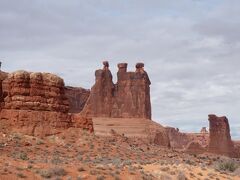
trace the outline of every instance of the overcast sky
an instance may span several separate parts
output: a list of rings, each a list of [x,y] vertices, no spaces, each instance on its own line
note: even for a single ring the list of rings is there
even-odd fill
[[[143,62],[152,82],[151,89],[153,116],[154,120],[164,125],[177,127],[184,131],[199,132],[202,126],[208,126],[208,114],[226,115],[230,121],[232,137],[240,140],[240,10],[240,0],[126,0],[13,0],[0,0],[0,58],[3,63],[2,70],[10,72],[21,69],[32,71],[40,71],[56,73],[65,79],[65,85],[79,86],[90,89],[94,82],[94,71],[102,66],[102,59],[108,60],[114,76],[117,70],[117,62],[129,62],[129,70],[134,71],[135,62]]]

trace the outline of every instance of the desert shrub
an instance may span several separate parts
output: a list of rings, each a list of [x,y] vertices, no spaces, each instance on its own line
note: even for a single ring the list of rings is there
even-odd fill
[[[97,178],[95,179],[100,180],[105,180],[105,177],[103,176],[97,176]]]
[[[4,143],[0,143],[0,148],[4,148],[5,147]]]
[[[56,168],[52,168],[48,170],[42,170],[38,173],[44,178],[51,178],[53,176],[63,176],[67,175],[67,173],[63,168],[55,167]]]
[[[161,180],[172,180],[171,176],[170,176],[166,174],[161,174],[159,178]]]
[[[53,175],[59,176],[63,176],[67,175],[67,171],[66,173],[65,169],[57,167],[53,168],[51,168],[50,171]]]
[[[28,155],[24,152],[19,152],[19,153],[15,155],[18,159],[25,160],[29,160]]]
[[[121,180],[121,178],[119,176],[115,175],[114,178],[114,180]]]
[[[240,167],[238,168],[234,171],[234,175],[240,176]]]
[[[36,143],[37,145],[41,145],[45,143],[43,141],[38,139]]]
[[[57,164],[55,165],[60,164],[62,163],[62,161],[58,155],[53,155],[52,160],[51,158],[51,163],[53,164]]]
[[[80,172],[82,172],[86,170],[82,167],[79,167],[78,170]]]
[[[183,171],[179,171],[179,172],[177,176],[177,180],[187,180],[187,179],[184,172]]]
[[[217,169],[218,170],[223,171],[227,171],[234,172],[238,167],[238,166],[235,162],[231,161],[226,161],[228,162],[223,162],[218,164]]]
[[[90,170],[90,174],[92,175],[96,175],[100,173],[99,172],[95,170]]]
[[[26,178],[26,176],[25,175],[21,173],[17,173],[17,177],[22,178]]]
[[[51,178],[52,176],[51,172],[50,172],[47,170],[43,170],[39,171],[40,176],[42,176],[44,178]]]

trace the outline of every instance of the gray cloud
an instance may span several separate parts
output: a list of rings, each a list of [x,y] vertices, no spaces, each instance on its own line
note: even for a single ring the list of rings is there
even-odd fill
[[[233,138],[240,138],[239,130],[240,86],[240,75],[239,71],[240,63],[240,38],[238,32],[240,28],[239,18],[240,12],[240,3],[236,0],[231,1],[217,0],[210,1],[204,0],[163,1],[155,0],[148,1],[138,0],[123,1],[95,0],[81,1],[77,0],[63,1],[52,0],[32,1],[24,0],[20,2],[16,0],[0,1],[0,58],[3,62],[3,70],[12,71],[20,69],[26,69],[32,71],[47,71],[55,73],[63,77],[67,85],[81,86],[89,89],[94,81],[94,70],[101,67],[101,60],[106,58],[110,61],[113,74],[117,72],[116,63],[124,61],[129,63],[129,70],[134,70],[134,64],[138,61],[144,61],[152,82],[152,98],[154,119],[164,125],[177,126],[184,131],[199,131],[202,126],[208,126],[207,115],[211,113],[228,116],[231,124]]]

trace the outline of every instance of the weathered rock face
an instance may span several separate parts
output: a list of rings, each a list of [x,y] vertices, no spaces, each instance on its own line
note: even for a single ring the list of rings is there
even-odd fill
[[[97,70],[95,73],[96,81],[94,85],[91,89],[90,97],[89,98],[83,110],[82,114],[83,114],[89,117],[111,117],[112,107],[114,95],[114,85],[112,81],[112,75],[110,71],[106,65],[103,70]]]
[[[13,131],[15,131],[20,132],[27,135],[37,136],[42,137],[59,133],[63,130],[71,127],[72,125],[71,119],[71,115],[70,115],[66,113],[53,111],[45,111],[25,110],[7,109],[3,109],[1,112],[1,124],[6,124],[4,125],[8,128],[4,130]],[[3,129],[0,131],[4,131]]]
[[[182,149],[186,147],[189,142],[191,142],[191,137],[184,133],[179,132],[179,130],[175,128],[171,127],[166,127],[166,129],[169,139],[170,143],[170,147],[177,149]]]
[[[94,132],[94,130],[92,118],[90,118],[84,117],[79,114],[72,114],[72,126],[76,128],[80,128],[86,130],[90,132]]]
[[[151,119],[150,87],[150,81],[147,74],[143,69],[144,65],[143,63],[138,63],[136,66],[136,72],[127,72],[127,64],[125,63],[118,64],[119,71],[118,72],[118,79],[116,84],[113,84],[112,79],[112,75],[109,69],[109,66],[107,62],[104,62],[104,69],[95,71],[96,80],[95,84],[91,90],[90,96],[83,110],[82,114],[92,117],[103,117],[126,118],[142,118]]]
[[[65,89],[65,94],[68,99],[69,103],[69,112],[72,113],[78,113],[82,111],[88,99],[90,94],[90,90],[87,90],[83,88],[78,87],[74,87],[66,86]]]
[[[8,76],[3,82],[3,90],[4,98],[2,104],[2,110],[0,111],[0,115],[1,131],[3,131],[6,126],[5,130],[15,130],[22,133],[41,137],[58,133],[67,128],[74,127],[86,129],[92,132],[93,130],[92,121],[91,119],[78,116],[74,116],[68,113],[69,109],[69,103],[65,93],[64,81],[59,77],[55,75],[47,73],[32,73],[24,71],[18,71],[8,75]]]
[[[4,94],[3,91],[4,93],[3,81],[7,78],[8,74],[7,73],[0,70],[0,108],[1,110],[1,106],[4,105],[2,103],[4,98]]]
[[[200,145],[201,147],[205,147],[208,145],[209,139],[209,134],[205,132],[195,133],[183,133],[178,130],[178,129],[171,127],[166,127],[166,128],[170,143],[170,147],[177,149],[185,149],[190,145],[188,144],[193,143],[193,145],[195,145],[194,143],[196,143]],[[192,147],[191,145],[190,148]]]
[[[69,104],[67,99],[64,93],[64,81],[57,76],[49,73],[31,73],[24,71],[17,71],[17,72],[9,74],[8,78],[4,80],[7,85],[7,97],[4,98],[4,109],[14,109],[47,111],[68,112],[69,108]]]
[[[206,127],[203,127],[200,132],[200,133],[204,133],[204,134],[208,133],[208,132]]]
[[[147,142],[148,143],[153,143],[163,147],[169,147],[169,141],[167,133],[164,127],[157,123],[143,118],[118,118],[98,117],[94,117],[93,120],[94,127],[94,131],[97,136],[112,136],[112,131],[113,131],[120,135],[124,135],[124,137],[141,139]]]
[[[225,116],[223,117],[218,117],[215,115],[209,115],[209,121],[210,129],[209,127],[210,133],[210,138],[209,142],[208,151],[212,153],[230,156],[234,156],[234,146],[232,140],[231,141],[230,130],[228,120]]]
[[[192,154],[200,154],[206,152],[206,148],[202,147],[198,142],[193,142],[195,141],[191,142],[187,145],[185,152]]]
[[[113,104],[113,108],[112,115],[114,117],[134,117],[151,119],[151,114],[150,91],[150,86],[151,82],[150,81],[147,73],[143,70],[144,64],[139,62],[136,66],[136,72],[127,72],[127,68],[126,64],[119,64],[118,79],[116,86],[115,95],[115,100]]]

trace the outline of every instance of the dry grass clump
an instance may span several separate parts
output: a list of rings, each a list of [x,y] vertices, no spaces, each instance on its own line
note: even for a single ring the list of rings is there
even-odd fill
[[[217,167],[217,170],[221,171],[225,171],[234,172],[238,167],[238,166],[235,162],[231,161],[227,161],[225,162],[219,163]]]
[[[44,178],[50,178],[54,176],[63,176],[67,175],[67,173],[63,168],[55,167],[56,168],[52,168],[47,170],[42,170],[38,173]]]

